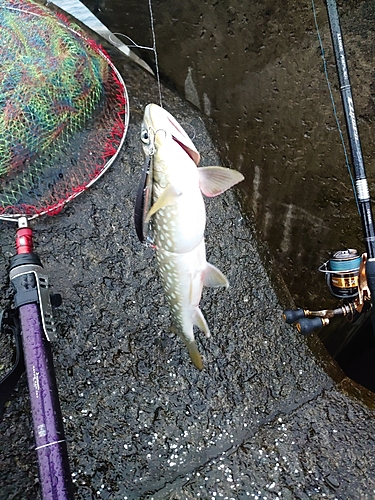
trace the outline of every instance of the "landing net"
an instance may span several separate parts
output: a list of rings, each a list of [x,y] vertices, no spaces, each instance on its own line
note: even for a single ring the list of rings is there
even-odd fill
[[[96,42],[88,39],[82,30],[67,19],[30,0],[0,0],[0,218],[5,219],[26,215],[31,218],[45,213],[54,214],[60,211],[65,203],[85,190],[102,175],[116,157],[124,140],[128,124],[128,102],[126,88],[120,75],[106,54]]]

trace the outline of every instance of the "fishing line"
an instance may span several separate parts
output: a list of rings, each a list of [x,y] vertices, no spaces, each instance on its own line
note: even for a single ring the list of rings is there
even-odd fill
[[[194,126],[190,123],[181,121],[182,122],[180,122],[184,129],[187,134],[192,141],[196,138],[196,130]],[[190,129],[190,134],[189,132],[185,129]]]
[[[327,64],[322,40],[317,19],[316,10],[314,0],[311,0],[312,9],[319,43],[321,52],[321,56],[323,61],[323,67],[330,97],[337,128],[340,136],[341,143],[343,148],[345,159],[345,163],[348,170],[353,190],[355,200],[358,212],[360,213],[358,199],[351,167],[349,161],[348,155],[342,131],[337,113],[337,110],[329,78]]]
[[[155,30],[154,19],[151,0],[148,0],[149,11],[150,19],[150,24],[152,36],[152,46],[150,47],[138,44],[132,39],[129,36],[122,33],[114,33],[112,35],[121,36],[129,40],[133,44],[127,47],[133,47],[144,50],[149,50],[154,53],[154,57],[156,72],[156,77],[158,86],[159,102],[161,107],[163,107],[161,85],[158,58],[156,43],[156,35]],[[109,34],[109,39],[113,44],[114,41]]]
[[[162,97],[161,86],[159,68],[157,51],[156,44],[156,37],[152,7],[152,1],[148,0],[149,9],[150,17],[150,22],[152,35],[153,49],[155,59],[156,73],[158,85],[159,96],[160,106],[163,107],[162,101]]]

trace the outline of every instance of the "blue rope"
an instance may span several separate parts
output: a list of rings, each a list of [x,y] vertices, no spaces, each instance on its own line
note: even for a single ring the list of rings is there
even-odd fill
[[[337,127],[340,137],[345,157],[345,161],[349,174],[353,189],[354,196],[357,207],[358,212],[360,213],[357,195],[351,167],[350,165],[346,147],[345,144],[343,134],[341,129],[334,98],[332,91],[328,74],[327,63],[326,59],[323,45],[317,20],[315,5],[314,0],[311,0],[312,7],[317,34],[321,51],[321,55],[323,62],[323,66],[331,101],[334,115]]]

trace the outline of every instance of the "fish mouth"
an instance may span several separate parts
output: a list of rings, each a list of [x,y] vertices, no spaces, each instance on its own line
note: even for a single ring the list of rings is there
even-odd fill
[[[157,105],[152,103],[146,107],[145,114],[149,118],[151,123],[155,125],[158,124],[158,127],[152,127],[157,130],[163,130],[167,133],[169,133],[172,138],[186,153],[198,167],[200,159],[200,155],[187,133],[173,116],[169,112]]]
[[[185,144],[172,134],[172,138],[188,155],[197,166],[199,163],[200,157],[199,152],[197,156],[197,152],[191,149]]]

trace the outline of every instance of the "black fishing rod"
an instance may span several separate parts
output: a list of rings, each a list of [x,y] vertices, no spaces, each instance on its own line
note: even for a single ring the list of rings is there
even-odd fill
[[[358,205],[362,223],[364,239],[367,253],[366,270],[366,274],[367,284],[371,294],[371,300],[374,310],[375,288],[375,230],[369,189],[366,174],[358,130],[356,117],[349,76],[344,45],[336,2],[335,0],[327,0],[327,8],[334,51],[345,117],[354,172],[355,178],[355,188]]]
[[[354,310],[362,312],[363,298],[361,289],[360,276],[366,275],[362,282],[368,291],[367,301],[370,297],[373,308],[372,315],[373,327],[375,333],[375,230],[370,195],[363,158],[354,105],[343,39],[336,2],[335,0],[326,0],[329,21],[343,106],[352,161],[352,166],[355,181],[353,187],[362,224],[367,257],[363,257],[362,261],[365,268],[365,274],[361,268],[358,261],[353,268],[352,256],[348,257],[352,250],[347,251],[348,255],[339,262],[335,257],[326,263],[326,268],[321,270],[325,271],[327,283],[332,292],[332,283],[337,284],[339,293],[333,295],[355,305],[355,308],[340,308],[333,311],[311,311],[300,309],[296,311],[284,311],[284,320],[289,323],[297,322],[297,327],[301,333],[306,334],[315,329],[324,326],[329,323],[329,319],[337,315],[355,317]],[[357,298],[353,302],[347,301],[360,294],[359,308]],[[330,267],[330,263],[334,263],[334,267]]]
[[[336,3],[336,0],[327,0],[327,7],[331,34],[334,50],[342,100],[344,111],[355,178],[355,189],[361,218],[363,227],[364,239],[368,258],[367,268],[373,268],[374,274],[367,273],[367,280],[372,275],[374,288],[375,286],[375,245],[375,231],[369,190],[362,153],[355,112],[344,46]]]

